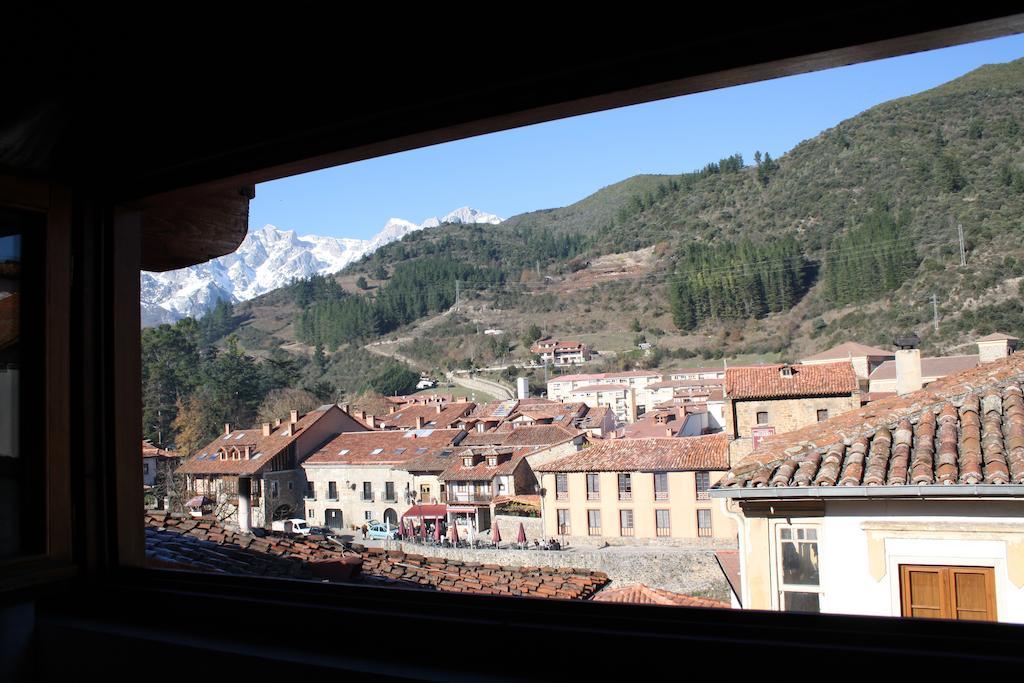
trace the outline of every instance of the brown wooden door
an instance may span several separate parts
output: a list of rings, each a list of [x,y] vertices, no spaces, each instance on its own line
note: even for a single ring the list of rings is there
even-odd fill
[[[936,618],[991,621],[996,621],[994,570],[988,567],[967,567],[900,565],[902,615],[921,618]]]

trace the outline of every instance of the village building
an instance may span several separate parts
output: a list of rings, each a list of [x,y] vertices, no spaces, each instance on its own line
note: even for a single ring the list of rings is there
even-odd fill
[[[571,392],[572,401],[581,401],[589,407],[605,407],[612,410],[619,422],[633,423],[642,411],[638,411],[635,390],[626,385],[607,384],[580,386]]]
[[[879,366],[869,377],[869,398],[873,400],[913,392],[942,378],[978,366],[980,361],[978,355],[967,355],[936,357],[921,357],[918,349],[908,349],[910,357],[904,360],[902,353],[897,360],[888,361]]]
[[[712,420],[707,410],[695,406],[671,405],[660,407],[649,412],[632,424],[626,425],[622,433],[622,438],[641,438],[684,437],[697,436],[722,431],[720,425]]]
[[[617,417],[611,408],[601,406],[597,407],[589,407],[585,415],[573,421],[573,427],[585,431],[593,438],[604,438],[615,435],[619,423]]]
[[[491,528],[496,500],[524,494],[536,495],[538,486],[535,476],[525,457],[535,448],[529,447],[474,446],[459,449],[443,471],[437,475],[438,481],[447,487],[446,509],[447,525],[457,524],[460,535],[470,538],[474,535]]]
[[[366,430],[365,426],[336,405],[323,406],[300,417],[297,411],[291,411],[289,422],[263,423],[260,429],[236,430],[226,423],[223,433],[180,466],[179,472],[186,475],[186,485],[197,500],[190,506],[205,513],[209,506],[220,521],[234,525],[247,532],[251,526],[269,528],[272,521],[303,516],[302,493],[305,488],[305,480],[300,465],[312,453],[336,435],[345,431]]]
[[[531,347],[530,352],[541,357],[541,363],[561,366],[581,364],[590,359],[591,354],[585,343],[574,341],[561,341],[550,338],[545,338],[536,341]]]
[[[710,384],[720,384],[724,379],[725,367],[706,367],[704,368],[687,368],[676,370],[672,370],[664,373],[663,380],[666,381],[691,380],[697,380],[706,381]]]
[[[1024,354],[1017,354],[996,362],[951,375],[913,393],[881,399],[855,411],[769,439],[714,486],[711,495],[721,499],[739,526],[741,599],[743,608],[892,616],[1024,622]]]
[[[455,427],[460,424],[465,416],[472,412],[476,404],[464,400],[448,403],[438,402],[426,404],[409,404],[387,415],[378,417],[376,421],[376,428],[387,430],[432,429],[447,429]]]
[[[151,487],[156,484],[160,468],[169,467],[172,471],[177,468],[183,458],[181,454],[154,446],[149,440],[143,440],[142,445],[143,475],[143,487]]]
[[[809,424],[813,424],[861,407],[859,384],[849,361],[816,365],[773,365],[727,368],[724,389],[725,406],[724,427],[730,439],[730,462],[735,462],[756,448],[760,441],[773,434],[789,432]]]
[[[599,441],[580,451],[548,462],[535,468],[540,477],[544,534],[578,545],[599,543],[622,544],[692,541],[702,538],[728,540],[735,538],[736,524],[708,499],[708,487],[722,477],[728,468],[728,444],[726,434],[686,438],[616,439]]]
[[[862,393],[866,393],[868,389],[868,381],[871,374],[874,370],[887,361],[895,360],[895,352],[854,342],[844,342],[825,351],[800,359],[800,364],[805,365],[827,364],[842,361],[850,362],[858,379]]]
[[[303,492],[304,517],[311,526],[324,526],[338,531],[376,521],[397,526],[403,511],[416,501],[418,489],[414,475],[404,468],[407,462],[420,456],[446,457],[467,434],[462,429],[411,429],[339,434],[312,454],[301,464],[307,482]]]

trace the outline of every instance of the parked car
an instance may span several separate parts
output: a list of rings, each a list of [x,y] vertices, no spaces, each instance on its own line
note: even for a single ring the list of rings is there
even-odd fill
[[[334,534],[330,528],[325,526],[313,526],[309,528],[311,534],[326,536],[330,536]]]
[[[367,537],[373,540],[393,540],[399,538],[399,528],[395,526],[388,527],[381,524],[370,525],[368,530]]]
[[[305,519],[291,519],[287,520],[272,521],[272,530],[280,532],[289,532],[298,534],[307,535],[311,533],[311,528]]]

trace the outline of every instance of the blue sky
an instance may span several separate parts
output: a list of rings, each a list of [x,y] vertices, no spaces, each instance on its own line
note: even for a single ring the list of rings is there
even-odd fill
[[[568,205],[607,185],[640,173],[677,173],[694,170],[738,151],[751,164],[755,149],[779,156],[800,142],[881,102],[929,89],[985,64],[1007,62],[1024,56],[1024,34],[972,44],[654,102],[511,130],[365,161],[261,184],[250,207],[250,228],[271,224],[300,233],[369,239],[391,216],[419,222],[466,205],[505,217],[528,211]]]

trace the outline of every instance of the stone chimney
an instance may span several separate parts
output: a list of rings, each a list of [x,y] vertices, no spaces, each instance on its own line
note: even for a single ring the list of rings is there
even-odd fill
[[[296,410],[291,410],[290,413],[290,424],[296,424],[299,418],[298,411]]]
[[[920,390],[923,386],[920,351],[917,347],[921,340],[915,335],[895,338],[894,345],[898,347],[895,353],[896,377],[896,394],[903,395]]]
[[[274,428],[277,428],[281,426],[282,420],[279,418],[274,420]]]
[[[366,420],[370,429],[372,430],[377,428],[376,420],[373,415],[368,415]]]
[[[977,342],[980,363],[987,363],[996,361],[1006,357],[1015,352],[1017,346],[1020,340],[1010,335],[999,333],[995,333],[977,340]]]
[[[666,432],[665,436],[668,437],[674,437],[674,433],[672,428],[670,427],[666,427],[665,432]]]
[[[415,419],[415,428],[418,430],[423,429],[424,422],[424,418],[421,416],[417,416]]]
[[[436,406],[436,410],[437,414],[440,414],[443,410],[443,405],[440,403],[439,402]]]
[[[358,410],[355,415],[356,415],[357,419],[364,421],[366,420],[366,415],[365,411],[361,410]]]
[[[224,435],[227,436],[231,434],[231,427],[230,423],[225,423],[224,426]]]
[[[394,414],[397,410],[397,406],[393,404],[389,406],[389,414]]]
[[[264,422],[262,425],[262,437],[269,437],[271,433],[271,424],[268,422]]]

